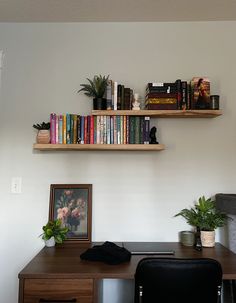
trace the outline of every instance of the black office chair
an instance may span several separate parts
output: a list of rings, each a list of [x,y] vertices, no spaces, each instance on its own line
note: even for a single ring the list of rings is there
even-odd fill
[[[215,303],[220,302],[222,278],[222,269],[220,263],[215,260],[206,258],[198,259],[187,259],[165,258],[144,258],[138,263],[135,275],[135,303]]]

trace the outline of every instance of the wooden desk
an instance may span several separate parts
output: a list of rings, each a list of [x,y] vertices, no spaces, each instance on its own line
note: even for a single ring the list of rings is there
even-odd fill
[[[118,265],[109,265],[99,262],[84,261],[80,260],[80,254],[93,245],[84,244],[77,246],[69,246],[50,248],[43,248],[19,274],[19,303],[60,302],[68,302],[93,303],[97,302],[98,294],[98,286],[99,280],[108,278],[123,279],[133,279],[137,264],[146,255],[132,256],[131,261]],[[191,247],[185,247],[179,243],[171,242],[159,243],[161,249],[175,251],[175,255],[167,257],[188,258],[212,258],[217,260],[221,263],[223,271],[223,279],[228,280],[236,280],[236,255],[217,242],[215,248],[204,248],[200,253]]]

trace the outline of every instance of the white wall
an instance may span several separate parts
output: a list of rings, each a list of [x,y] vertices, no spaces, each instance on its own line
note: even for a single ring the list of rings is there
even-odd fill
[[[42,225],[48,220],[49,189],[50,183],[93,183],[93,211],[92,240],[97,241],[111,240],[156,241],[178,241],[178,231],[189,228],[181,218],[172,218],[180,209],[190,206],[200,195],[211,196],[218,192],[235,193],[236,175],[235,151],[236,147],[236,92],[235,88],[236,70],[235,58],[236,50],[236,22],[186,23],[111,23],[55,24],[0,24],[0,48],[5,54],[2,76],[2,102],[0,110],[0,205],[1,213],[0,226],[1,234],[0,257],[0,283],[1,301],[7,303],[17,303],[18,280],[17,274],[44,245],[39,237]],[[146,83],[154,81],[174,81],[178,78],[189,80],[194,76],[204,75],[209,76],[212,82],[212,94],[220,94],[223,116],[213,119],[155,119],[154,123],[158,128],[158,140],[167,146],[165,151],[155,153],[135,152],[36,152],[31,149],[36,133],[32,127],[33,123],[47,121],[51,112],[88,114],[92,107],[91,101],[84,96],[76,93],[86,77],[91,77],[96,74],[110,74],[111,78],[132,88],[143,96]],[[10,193],[11,177],[22,177],[22,194],[16,195]],[[103,302],[109,302],[109,298],[105,298]]]

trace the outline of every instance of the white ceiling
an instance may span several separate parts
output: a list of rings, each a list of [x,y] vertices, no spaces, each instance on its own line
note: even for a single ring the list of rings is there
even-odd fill
[[[236,0],[0,0],[0,22],[141,22],[176,21],[213,21],[236,20]]]

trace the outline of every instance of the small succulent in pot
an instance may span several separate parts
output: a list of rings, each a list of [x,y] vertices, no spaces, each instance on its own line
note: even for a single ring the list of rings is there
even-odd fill
[[[36,142],[39,144],[46,144],[50,143],[50,122],[41,122],[43,123],[34,124],[33,127],[34,128],[38,130],[38,132],[36,138]]]
[[[93,98],[93,108],[96,109],[106,109],[106,100],[104,97],[108,83],[109,76],[95,75],[92,80],[88,78],[87,79],[89,83],[87,84],[81,84],[82,88],[77,92],[84,92],[85,95]]]

